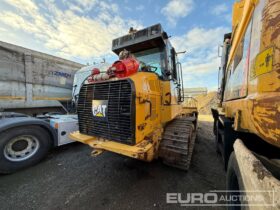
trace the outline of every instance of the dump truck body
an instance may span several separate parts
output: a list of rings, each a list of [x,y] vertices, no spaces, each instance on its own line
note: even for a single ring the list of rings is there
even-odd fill
[[[273,190],[276,194],[280,192],[279,183],[280,161],[280,68],[280,2],[275,0],[262,0],[258,1],[250,0],[243,0],[235,3],[233,7],[232,32],[224,35],[223,53],[219,75],[219,88],[220,108],[216,109],[212,109],[214,120],[214,132],[216,136],[216,150],[223,155],[224,164],[228,174],[227,179],[227,183],[228,190],[263,190],[267,190],[268,183],[258,185],[257,182],[264,179],[259,174],[265,171],[269,171],[270,177],[265,181],[270,181],[273,176]],[[261,164],[257,166],[245,167],[254,162],[244,159],[245,152],[249,153],[248,157],[253,157],[259,160]],[[240,203],[232,203],[232,205],[238,204],[240,208]],[[235,143],[237,138],[239,143]],[[264,202],[262,207],[266,207]],[[251,183],[248,181],[252,178]],[[243,151],[237,151],[239,149]]]
[[[39,114],[58,110],[62,110],[62,103],[65,105],[67,101],[71,103],[73,81],[75,72],[84,66],[84,65],[50,55],[3,42],[0,42],[0,111],[19,111],[23,113],[34,114]]]
[[[226,84],[224,92],[225,114],[226,117],[235,119],[234,124],[236,131],[249,131],[257,135],[269,143],[274,145],[280,148],[280,131],[279,116],[280,86],[279,69],[280,57],[279,26],[279,12],[279,3],[272,1],[261,1],[257,4],[252,1],[244,1],[242,17],[238,22],[238,27],[232,28],[235,32],[232,41],[231,49],[227,64]]]

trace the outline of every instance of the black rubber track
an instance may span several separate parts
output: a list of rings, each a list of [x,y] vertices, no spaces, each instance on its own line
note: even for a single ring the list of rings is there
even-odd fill
[[[162,159],[164,164],[184,170],[188,170],[190,166],[191,159],[195,142],[196,134],[195,126],[194,122],[196,122],[196,118],[192,116],[191,117],[183,116],[184,117],[179,117],[175,119],[169,124],[166,127],[164,132],[162,142],[161,140],[159,151],[159,155]]]

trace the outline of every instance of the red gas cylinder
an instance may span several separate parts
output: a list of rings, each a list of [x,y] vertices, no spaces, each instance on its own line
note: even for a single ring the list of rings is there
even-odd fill
[[[96,74],[97,75],[100,74],[100,70],[97,68],[93,68],[91,72],[91,74],[87,79],[89,83],[93,83],[94,82],[94,78]]]
[[[91,75],[95,76],[94,75],[100,74],[100,70],[97,68],[93,68],[91,74]]]
[[[127,58],[125,59],[116,61],[113,65],[112,64],[111,70],[113,70],[116,77],[121,78],[127,77],[137,72],[139,67],[139,61],[134,58]]]

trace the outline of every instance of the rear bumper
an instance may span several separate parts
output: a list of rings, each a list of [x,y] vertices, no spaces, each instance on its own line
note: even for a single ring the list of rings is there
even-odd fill
[[[82,134],[78,131],[69,134],[69,138],[76,141],[89,145],[91,147],[96,150],[103,151],[108,151],[116,153],[138,159],[146,161],[150,161],[153,160],[154,156],[155,147],[154,146],[150,141],[146,140],[144,140],[138,144],[132,146],[116,142],[101,138]]]

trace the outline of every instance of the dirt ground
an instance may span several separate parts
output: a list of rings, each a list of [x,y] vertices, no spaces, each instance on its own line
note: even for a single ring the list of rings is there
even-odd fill
[[[212,134],[212,126],[211,117],[207,116],[200,116],[199,128],[194,153],[190,170],[186,172],[163,165],[160,160],[147,163],[128,158],[107,152],[95,158],[90,156],[91,149],[88,146],[76,143],[57,148],[50,152],[47,158],[37,165],[26,169],[11,175],[0,176],[0,209],[115,209],[185,209],[178,204],[166,204],[166,193],[172,193],[177,192],[183,195],[189,192],[208,192],[211,190],[225,190],[225,173],[223,169],[221,158],[216,154],[214,144],[214,138]],[[189,207],[186,209],[201,209],[201,207]],[[212,209],[223,209],[223,207],[216,207]]]
[[[205,95],[199,95],[194,98],[197,100],[198,104],[197,103],[198,107],[199,113],[205,115],[211,115],[211,108],[217,107],[218,102],[218,97],[217,92],[213,91],[215,92],[209,92]]]

